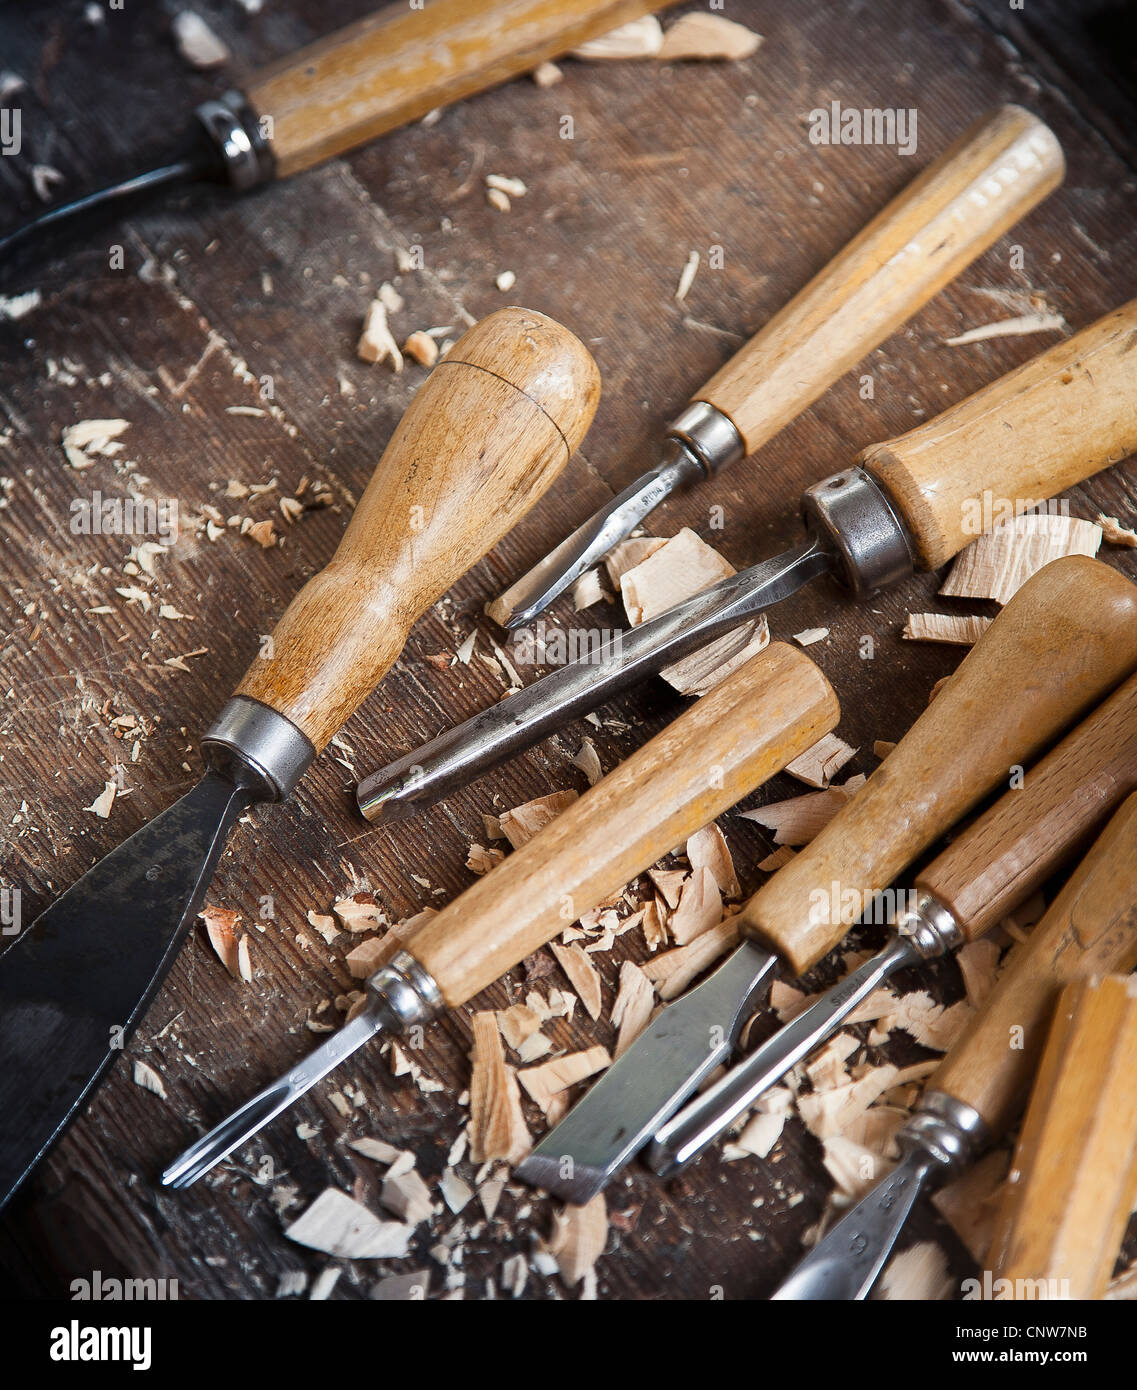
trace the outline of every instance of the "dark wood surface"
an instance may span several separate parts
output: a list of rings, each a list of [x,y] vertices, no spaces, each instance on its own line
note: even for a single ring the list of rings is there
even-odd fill
[[[0,522],[3,884],[22,888],[27,917],[195,780],[196,739],[298,587],[327,560],[380,451],[423,374],[367,367],[353,356],[360,318],[374,285],[391,278],[407,300],[399,330],[475,319],[505,302],[494,275],[517,273],[509,299],[557,316],[590,343],[604,376],[604,399],[584,450],[537,509],[416,626],[400,663],[342,733],[360,775],[500,697],[502,685],[484,664],[442,670],[425,658],[452,651],[473,625],[492,633],[481,604],[646,465],[659,427],[722,362],[984,107],[1022,101],[1051,122],[1068,155],[1066,186],[760,453],[650,518],[660,535],[690,524],[741,567],[794,541],[799,489],[1040,351],[1053,337],[1008,338],[953,350],[943,339],[1004,314],[983,289],[1035,291],[1080,328],[1137,289],[1136,164],[1122,11],[1036,0],[1021,13],[995,2],[785,6],[736,0],[729,12],[767,36],[758,54],[741,65],[565,65],[565,82],[547,91],[520,80],[294,180],[238,201],[208,190],[167,199],[40,270],[41,308],[2,326],[0,472],[13,480]],[[183,1298],[272,1298],[282,1274],[328,1263],[284,1239],[272,1189],[253,1180],[262,1153],[301,1207],[332,1183],[376,1206],[377,1168],[346,1145],[361,1134],[416,1148],[424,1175],[439,1174],[466,1114],[455,1101],[468,1080],[468,1010],[433,1027],[421,1064],[446,1087],[428,1098],[391,1082],[378,1049],[355,1056],[333,1085],[358,1084],[369,1104],[343,1120],[321,1086],[221,1174],[182,1195],[160,1191],[154,1176],[185,1142],[313,1045],[304,1020],[349,983],[341,954],[307,930],[305,916],[365,880],[394,918],[452,898],[473,880],[463,861],[484,813],[585,781],[569,761],[586,729],[579,725],[403,828],[367,829],[352,812],[350,769],[325,754],[287,806],[255,809],[234,835],[208,897],[255,923],[262,894],[274,898],[275,918],[253,933],[254,985],[233,982],[195,932],[129,1048],[164,1077],[166,1101],[133,1084],[127,1059],[4,1218],[2,1261],[13,1294],[57,1297],[89,1272],[178,1279]],[[196,74],[172,50],[167,7],[132,7],[92,29],[72,2],[7,11],[2,63],[29,79],[23,156],[0,161],[4,225],[26,212],[29,164],[58,166],[68,193],[120,172],[232,74]],[[627,1213],[598,1266],[602,1298],[762,1297],[787,1273],[829,1190],[817,1143],[793,1122],[771,1163],[703,1161],[666,1186],[633,1169],[610,1190],[610,1209]],[[935,577],[921,577],[859,608],[818,583],[773,615],[776,636],[823,624],[833,636],[812,650],[842,696],[844,737],[864,750],[849,771],[870,770],[872,740],[899,738],[961,653],[897,641],[905,611],[937,607]],[[122,480],[109,459],[79,475],[66,468],[59,434],[73,420],[121,416],[148,495],[178,499],[183,533],[150,588],[194,621],[163,621],[116,596],[130,537],[71,535],[69,503],[97,487],[121,496]],[[230,478],[294,488],[303,475],[328,482],[335,505],[303,516],[281,549],[264,551],[230,532],[209,544],[191,522]],[[330,6],[271,0],[256,17],[216,0],[199,7],[250,68],[331,29]],[[834,98],[849,106],[917,106],[920,149],[912,160],[887,147],[812,147],[806,112]],[[464,1297],[480,1298],[504,1259],[547,1231],[553,1204],[506,1193],[497,1220],[467,1242]],[[590,731],[608,768],[678,711],[681,701],[656,681],[619,705],[628,732]],[[127,712],[154,726],[107,822],[83,811],[128,749],[109,722]],[[1119,467],[1071,495],[1075,514],[1137,517],[1133,472]],[[430,1267],[435,1292],[446,1274],[427,1254],[445,1220],[407,1262],[345,1264],[335,1297],[365,1297],[380,1273]],[[723,819],[747,891],[770,843],[751,822]],[[485,203],[483,174],[522,176],[531,191],[505,216]],[[724,269],[701,269],[683,309],[672,298],[689,250],[724,247]],[[961,1273],[969,1262],[947,1227],[920,1211],[911,1231],[941,1239]],[[525,993],[518,970],[470,1006],[501,1007]],[[612,1038],[587,1020],[553,1030],[565,1047]],[[945,962],[927,972],[938,999],[960,997],[957,969]],[[643,950],[626,938],[600,962],[608,1005],[622,953]],[[423,246],[426,271],[397,276],[395,247]],[[528,1297],[573,1297],[558,1280],[530,1277]],[[226,414],[226,407],[257,406],[266,376],[274,399],[265,416]],[[335,7],[337,24],[370,8],[355,0]],[[108,270],[108,245],[125,246],[125,270]],[[1102,554],[1137,578],[1132,551]],[[162,663],[201,646],[187,673]],[[761,795],[772,800],[799,788],[782,778]],[[877,639],[874,661],[857,656],[864,632]],[[585,620],[609,627],[618,617],[601,606]],[[1024,270],[1008,268],[1011,244],[1025,248]],[[862,372],[876,382],[871,402],[857,394]],[[897,1043],[881,1057],[929,1056]],[[270,516],[273,497],[238,508]],[[558,138],[567,113],[576,139]]]

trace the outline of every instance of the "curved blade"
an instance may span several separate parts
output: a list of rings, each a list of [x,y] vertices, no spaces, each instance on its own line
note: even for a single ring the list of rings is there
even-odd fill
[[[853,1301],[865,1299],[884,1265],[921,1190],[931,1166],[929,1158],[914,1151],[831,1229],[772,1296],[774,1301],[811,1300]]]
[[[173,961],[201,903],[231,826],[255,797],[217,773],[208,773],[192,790],[97,863],[24,930],[0,958],[0,1207],[80,1109],[87,1096],[120,1052]]]

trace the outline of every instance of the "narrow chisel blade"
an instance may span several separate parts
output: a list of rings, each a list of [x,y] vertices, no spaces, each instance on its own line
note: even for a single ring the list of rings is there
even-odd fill
[[[171,965],[199,907],[231,827],[254,798],[250,791],[211,771],[197,786],[97,863],[22,932],[0,959],[0,1206],[8,1199],[35,1163],[78,1112],[88,1094],[121,1051]]]
[[[703,983],[666,1008],[567,1115],[514,1170],[517,1177],[577,1205],[593,1198],[661,1124],[733,1050],[756,995],[773,971],[778,958],[756,944],[746,941]]]

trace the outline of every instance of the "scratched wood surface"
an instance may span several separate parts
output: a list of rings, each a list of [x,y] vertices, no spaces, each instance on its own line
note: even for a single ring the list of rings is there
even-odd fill
[[[624,729],[577,727],[397,830],[366,829],[350,807],[353,779],[500,697],[502,681],[478,659],[452,670],[430,662],[475,628],[496,637],[480,605],[644,466],[659,427],[723,360],[984,107],[1023,101],[1053,125],[1070,161],[1067,185],[776,440],[709,486],[667,503],[649,522],[662,535],[689,524],[742,567],[794,540],[796,494],[870,442],[904,430],[1040,350],[1053,335],[946,348],[944,338],[1006,314],[990,291],[1036,291],[1078,328],[1136,292],[1135,152],[1120,13],[1036,0],[1021,14],[998,2],[801,6],[734,0],[729,12],[767,36],[757,55],[741,65],[565,65],[565,82],[547,91],[521,80],[293,181],[239,201],[213,191],[182,195],[93,237],[37,275],[42,306],[0,329],[3,499],[0,790],[4,886],[20,887],[28,919],[91,863],[189,786],[200,767],[195,740],[297,588],[327,560],[380,450],[424,373],[365,366],[353,356],[362,310],[378,282],[393,280],[407,301],[397,329],[463,323],[502,304],[495,275],[515,271],[510,299],[558,317],[590,343],[604,376],[604,400],[583,451],[537,509],[415,627],[402,659],[285,806],[254,809],[233,836],[208,900],[238,909],[252,931],[253,985],[230,980],[199,933],[191,939],[118,1068],[3,1221],[3,1270],[11,1294],[56,1297],[92,1272],[179,1280],[182,1298],[272,1298],[283,1274],[328,1263],[282,1237],[283,1222],[331,1183],[377,1207],[378,1169],[346,1146],[363,1134],[415,1148],[422,1173],[437,1176],[465,1117],[455,1098],[468,1084],[469,1011],[442,1018],[419,1061],[445,1088],[429,1096],[393,1082],[378,1049],[360,1055],[209,1181],[179,1196],[157,1190],[154,1176],[192,1134],[305,1053],[323,1002],[348,987],[343,937],[329,948],[305,923],[354,884],[367,883],[393,918],[451,899],[473,880],[463,861],[485,813],[585,780],[569,761],[587,730],[609,768],[681,708],[658,681],[619,704]],[[133,7],[92,28],[74,2],[7,13],[2,64],[27,78],[24,155],[0,161],[3,225],[30,209],[29,166],[59,167],[66,193],[130,167],[178,114],[232,79],[190,70],[171,47],[168,6]],[[608,1194],[617,1221],[598,1269],[601,1298],[761,1298],[787,1273],[829,1190],[817,1143],[793,1122],[770,1163],[709,1158],[666,1186],[633,1169]],[[777,636],[828,625],[832,637],[812,650],[842,695],[844,737],[864,750],[848,771],[870,771],[872,740],[899,738],[960,652],[898,642],[905,611],[938,607],[935,578],[919,578],[859,608],[820,584],[793,598],[771,621]],[[182,534],[158,565],[150,613],[118,594],[130,537],[71,535],[69,504],[96,489],[122,496],[129,459],[150,497],[178,499]],[[268,517],[279,493],[233,504],[218,497],[230,478],[292,490],[303,476],[326,483],[333,504],[307,513],[267,552],[230,531],[211,543],[192,524],[204,503]],[[270,0],[257,16],[218,0],[198,6],[248,67],[332,28],[330,9],[307,0]],[[910,160],[888,147],[815,147],[806,140],[806,112],[834,99],[848,106],[917,106],[919,150]],[[464,1297],[481,1298],[505,1259],[548,1231],[553,1204],[508,1190],[496,1219],[465,1239]],[[77,475],[66,467],[59,434],[79,418],[128,418],[125,452]],[[366,1297],[380,1274],[429,1267],[435,1294],[447,1289],[447,1271],[428,1254],[446,1220],[403,1263],[345,1263],[335,1297]],[[1071,494],[1074,513],[1137,519],[1136,473],[1119,468]],[[751,822],[723,819],[747,892],[771,843]],[[485,203],[484,174],[519,175],[531,189],[506,216]],[[610,1028],[583,1020],[551,1030],[562,1047],[613,1041]],[[948,1228],[921,1211],[911,1232],[941,1240],[959,1274],[969,1260]],[[126,784],[106,822],[84,811],[118,762]],[[518,970],[470,1005],[499,1008],[525,995]],[[958,970],[944,962],[925,972],[938,999],[960,997]],[[146,726],[137,763],[110,721],[128,713]],[[608,1007],[621,955],[643,951],[625,938],[600,962]],[[690,249],[705,259],[684,306],[672,298]],[[161,1073],[166,1100],[131,1083],[133,1057]],[[328,1097],[347,1082],[368,1100],[345,1120]],[[531,1276],[526,1297],[576,1297],[557,1279]],[[426,269],[398,276],[395,250],[422,245]],[[877,1060],[929,1056],[896,1040]],[[610,627],[619,617],[601,606],[577,620]],[[1132,552],[1102,552],[1137,579]],[[126,268],[108,270],[108,245],[122,243]],[[344,23],[369,8],[354,0],[335,7]],[[771,800],[800,788],[783,778],[761,794]],[[723,269],[705,268],[709,246],[724,247]],[[875,660],[858,658],[863,633],[876,638]],[[192,619],[156,618],[161,601]]]

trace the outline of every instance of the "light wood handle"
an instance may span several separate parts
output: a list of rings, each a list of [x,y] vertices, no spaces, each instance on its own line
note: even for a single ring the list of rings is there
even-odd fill
[[[278,622],[267,657],[255,661],[236,692],[271,706],[296,724],[320,750],[395,661],[415,620],[508,531],[556,477],[587,430],[598,402],[599,376],[593,360],[579,340],[553,320],[530,310],[511,308],[495,312],[464,334],[419,390],[388,444],[330,563],[303,588]]]
[[[915,879],[915,888],[931,894],[948,908],[967,940],[975,940],[1010,913],[1085,847],[1120,803],[1137,785],[1137,676],[1132,676],[1027,774],[1021,786],[1006,792],[994,806],[967,829]]]
[[[806,971],[838,943],[867,904],[956,821],[1137,666],[1137,586],[1099,561],[1072,555],[1044,567],[1017,592],[914,725],[855,796],[800,854],[776,873],[746,904],[740,919],[742,930],[784,954],[798,973]]]
[[[565,810],[541,832],[415,932],[405,945],[439,984],[448,1005],[455,1007],[474,995],[760,784],[835,727],[840,716],[836,696],[818,668],[800,651],[776,642],[706,695]]]
[[[1112,1276],[1137,1194],[1137,981],[1114,975],[1099,979],[1083,979],[1066,986],[1060,996],[1004,1193],[985,1264],[996,1280],[1009,1279],[1010,1296],[1100,1300]]]
[[[491,88],[628,21],[666,7],[675,0],[493,0],[432,0],[424,6],[391,5],[255,74],[243,87],[253,108],[266,126],[279,177],[291,175],[477,92]]]
[[[1028,939],[1013,951],[1010,965],[975,1017],[929,1082],[929,1088],[947,1094],[977,1110],[997,1138],[1015,1121],[1042,1049],[1058,992],[1069,982],[1101,974],[1128,972],[1137,962],[1137,792],[1124,802]]]
[[[995,511],[1025,512],[1137,450],[1137,304],[1134,300],[916,429],[864,451],[857,461],[888,491],[904,517],[922,565],[931,570],[944,563],[980,534],[985,494]]]
[[[696,399],[708,401],[732,420],[752,453],[821,395],[836,380],[878,345],[1062,181],[1065,160],[1055,135],[1036,116],[1016,106],[1005,106],[982,118],[892,201],[853,241],[710,380]]]

